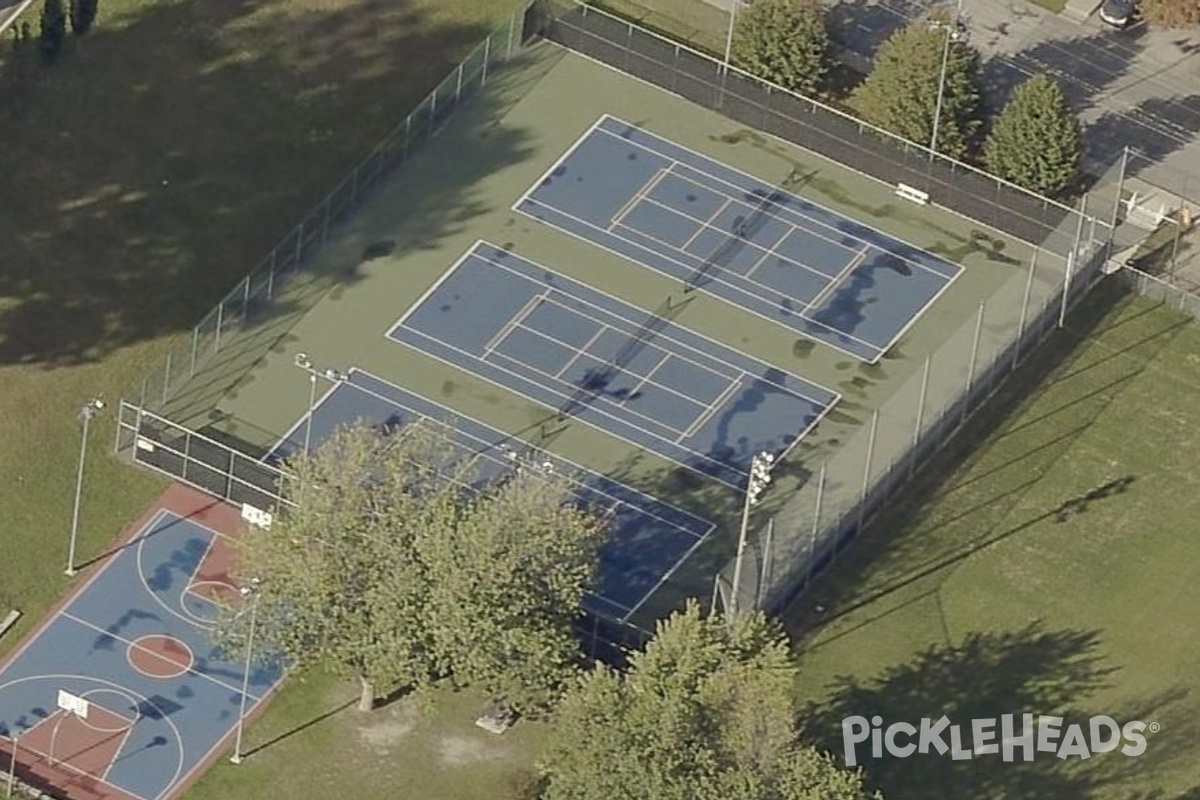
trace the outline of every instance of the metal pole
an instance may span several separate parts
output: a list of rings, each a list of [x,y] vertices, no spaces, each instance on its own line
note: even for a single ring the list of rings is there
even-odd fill
[[[1028,304],[1031,293],[1031,289],[1034,277],[1039,248],[1035,247],[1031,257],[1030,269],[1028,274],[1022,302],[1021,313],[1016,342],[1014,348],[1014,355],[1012,368],[1015,370],[1019,362],[1021,343],[1026,322]]]
[[[1057,325],[1059,329],[1064,327],[1074,260],[1074,253],[1068,254],[1061,302]]]
[[[730,599],[730,619],[736,619],[739,611],[739,603],[738,599],[747,537],[750,509],[752,502],[752,497],[751,485],[754,479],[752,467],[745,493],[739,535]]]
[[[223,313],[224,299],[218,305],[217,310],[217,314],[213,352],[214,354],[220,351],[220,347],[221,332],[223,324]]]
[[[768,525],[765,537],[765,545],[763,549],[762,564],[760,569],[759,582],[759,590],[756,596],[756,607],[762,608],[764,588],[767,584],[773,549],[774,516],[768,521]]]
[[[858,530],[860,535],[865,518],[865,507],[875,444],[879,415],[879,409],[873,411],[868,443],[862,484],[860,492]]]
[[[815,542],[818,534],[822,507],[823,494],[826,478],[827,463],[823,463],[819,475],[817,491],[817,497],[815,502],[813,520],[809,542],[808,555],[806,562],[806,584],[812,580],[813,561],[815,554]]]
[[[197,355],[199,332],[199,328],[198,326],[193,329],[193,338],[191,352],[191,358],[189,374],[189,378],[194,377],[195,373]]]
[[[10,739],[12,746],[9,775],[8,774],[6,797],[10,798],[12,797],[15,781],[15,775],[17,760],[17,754],[19,738],[19,733],[14,731]]]
[[[912,449],[912,455],[909,462],[909,478],[911,479],[915,471],[916,457],[916,451],[919,444],[923,420],[923,413],[926,400],[931,363],[931,355],[927,355],[924,366],[919,396],[918,407],[914,425]]]
[[[316,395],[317,376],[314,370],[310,374],[310,393],[308,407],[308,412],[305,425],[304,448],[305,455],[310,454],[310,447],[312,423],[313,418]]]
[[[736,22],[738,9],[742,0],[730,0],[730,14],[724,53],[723,64],[723,73],[727,73],[730,63]]]
[[[1125,146],[1122,151],[1121,166],[1118,179],[1116,195],[1111,217],[1110,228],[1107,244],[1108,250],[1105,255],[1106,260],[1111,257],[1111,248],[1116,229],[1118,222],[1119,210],[1122,198],[1123,189],[1129,153],[1129,147]]]
[[[244,672],[239,714],[235,738],[234,752],[229,761],[235,764],[239,764],[243,761],[242,750],[242,745],[246,707],[252,661],[252,650],[255,632],[258,601],[257,596],[247,586],[246,593],[251,594],[250,625],[246,647]]]
[[[962,7],[962,0],[958,0],[955,16],[953,23],[945,26],[945,33],[944,48],[940,72],[933,127],[930,144],[930,158],[932,159],[936,153],[936,148],[944,95],[945,79],[950,52],[950,47],[953,35],[957,33]]]
[[[481,87],[485,85],[487,80],[488,65],[490,57],[490,48],[491,38],[490,36],[485,40],[484,47],[484,51],[480,83]]]
[[[985,303],[981,302],[979,307],[972,348],[968,372],[967,391],[968,393],[964,403],[962,418],[965,419],[970,407],[970,399],[969,394],[973,386],[975,370],[975,366],[981,334],[985,309]]]
[[[103,407],[103,402],[96,398],[87,404],[80,410],[83,425],[76,483],[75,489],[67,566],[64,572],[66,576],[72,577],[76,574],[75,565],[77,537],[80,513],[82,489],[90,420],[96,410]]]

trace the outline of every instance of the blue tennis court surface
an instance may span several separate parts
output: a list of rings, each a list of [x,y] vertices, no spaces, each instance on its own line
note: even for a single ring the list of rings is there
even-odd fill
[[[489,380],[559,412],[559,419],[580,419],[632,443],[737,488],[743,487],[753,454],[766,450],[782,457],[840,399],[837,394],[673,324],[661,314],[650,314],[495,246],[478,243],[389,331],[389,337]]]
[[[617,119],[605,115],[514,208],[527,215],[704,291],[872,363],[880,359],[962,270],[956,265]]]
[[[601,550],[598,582],[588,599],[589,610],[625,621],[715,527],[711,522],[657,500],[641,492],[552,455],[539,453],[538,460],[579,480],[577,499],[581,504],[611,513],[611,538]],[[397,426],[418,417],[453,424],[456,444],[476,459],[478,482],[485,485],[512,468],[511,456],[526,448],[522,441],[356,368],[318,402],[312,418],[310,446],[315,449],[339,427],[361,421],[376,426]],[[305,419],[300,419],[267,458],[274,461],[303,448]]]

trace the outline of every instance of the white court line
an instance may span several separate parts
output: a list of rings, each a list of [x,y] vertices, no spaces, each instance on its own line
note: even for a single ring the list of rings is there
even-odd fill
[[[937,262],[956,270],[955,276],[947,276],[933,269],[915,262],[915,264],[948,280],[952,280],[963,269],[962,265],[952,263],[924,249],[860,222],[823,205],[788,191],[782,191],[786,196],[809,204],[838,219],[842,219],[867,228],[872,228],[877,234],[922,253]],[[647,137],[677,148],[694,156],[703,163],[712,163],[752,181],[758,187],[764,185],[771,186],[765,180],[673,141],[645,129],[606,114],[607,118],[638,131]],[[735,184],[691,163],[681,162],[661,151],[642,143],[626,138],[597,126],[598,131],[638,147],[661,158],[671,160],[684,167],[742,193],[749,191],[748,187]],[[788,207],[790,213],[828,229],[837,231],[836,227]]]
[[[635,191],[610,219],[609,228],[622,224],[624,217],[631,212],[638,202],[647,196],[671,171],[674,165],[673,160],[668,160],[668,165],[657,170],[650,179]]]
[[[560,370],[554,374],[553,378],[561,380],[562,375],[576,363],[582,355],[588,354],[590,349],[606,331],[614,329],[603,323],[599,323],[599,326],[594,334],[579,348],[575,348],[576,352]],[[581,314],[577,316],[585,316]]]
[[[158,721],[166,725],[174,735],[177,754],[176,770],[163,790],[153,800],[158,800],[168,794],[179,782],[184,765],[184,739],[176,723],[169,718],[165,710],[150,698],[122,684],[109,680],[86,675],[66,673],[31,675],[0,684],[0,692],[22,683],[41,680],[71,680],[103,685],[115,692],[135,699],[139,705],[150,705],[158,711]],[[151,800],[130,789],[107,780],[89,775],[88,776],[129,796],[143,800]],[[26,751],[51,760],[51,755],[24,745]],[[40,720],[31,727],[24,729],[23,737],[44,722],[49,716]],[[74,768],[73,772],[88,775],[81,770]]]
[[[319,397],[312,407],[304,411],[299,418],[266,453],[260,461],[264,461],[266,457],[276,452],[296,435],[298,439],[297,445],[302,445],[302,437],[299,437],[299,432],[305,425],[310,416],[315,417],[316,413],[337,388],[338,381],[332,380],[330,385]],[[299,452],[302,448],[298,446],[295,451]],[[316,376],[309,375],[310,380]]]
[[[764,257],[795,231],[802,231],[809,235],[814,235],[785,220],[777,219],[780,223],[788,228],[784,235],[771,245],[769,250],[753,240],[744,238],[723,230],[716,226],[705,223],[673,207],[658,203],[652,199],[646,200],[689,220],[701,224],[702,229],[709,228],[721,234],[726,239],[714,249],[714,252],[727,244],[729,240],[739,241],[743,246],[751,249],[764,251]],[[682,247],[678,247],[655,236],[651,233],[631,225],[623,224],[621,226],[660,243],[665,247],[678,251],[691,258],[701,258]],[[826,273],[785,256],[778,256],[783,260],[794,266],[824,278],[828,277]],[[749,277],[753,269],[744,274],[736,271],[732,273],[768,291],[779,291]],[[857,252],[837,243],[833,243],[852,252]],[[702,260],[707,264],[707,258]]]
[[[622,486],[631,492],[653,503],[670,509],[708,526],[708,531],[704,534],[696,534],[663,517],[641,509],[639,511],[652,518],[700,539],[716,528],[715,523],[645,493],[637,489],[606,477],[555,454],[554,458],[579,474],[591,474]],[[393,399],[357,384],[348,384],[349,386],[398,408],[426,419],[430,417]],[[456,417],[470,422],[482,428],[492,431],[505,438],[512,437],[469,415],[441,406]],[[359,368],[352,368],[351,373],[357,372],[406,394],[413,394],[394,383]],[[495,443],[482,440],[457,428],[456,431],[482,446],[479,455],[484,456],[483,450],[495,450]],[[591,488],[589,490],[601,495],[616,503],[625,503],[618,498]],[[440,406],[441,404],[425,398],[430,405]],[[576,481],[577,485],[583,485],[581,481]]]
[[[707,290],[702,290],[721,301],[733,303],[749,313],[785,328],[793,334],[804,336],[861,361],[876,363],[883,353],[879,346],[832,328],[818,321],[799,317],[812,325],[829,331],[832,335],[856,341],[877,353],[869,359],[863,355],[804,331],[782,319],[767,314],[741,302],[724,297]],[[545,206],[535,199],[530,199],[529,204],[542,206],[552,212],[605,235],[610,236],[657,258],[661,258],[689,272],[695,272],[699,267],[694,264],[685,264],[670,256],[636,242],[615,232],[607,232],[591,223],[551,206]],[[521,211],[525,215],[567,235],[587,242],[623,260],[631,261],[673,280],[681,280],[662,267],[643,261],[601,242],[555,223]],[[739,295],[761,303],[770,303],[766,299],[728,282],[719,273],[710,278],[710,282],[718,283]]]
[[[720,357],[674,338],[660,330],[654,338],[670,342],[684,351],[696,353],[709,361],[729,368],[730,374],[726,375],[710,368],[711,372],[722,376],[727,380],[733,380],[735,375],[743,375],[747,370]],[[587,291],[611,301],[618,308],[630,308],[629,304],[617,297],[547,267],[518,254],[517,258],[538,271],[562,278],[564,282],[578,285]],[[713,351],[723,351],[742,356],[763,366],[770,366],[767,362],[743,354],[708,336],[693,330],[682,328],[673,322],[668,322],[670,326],[686,332],[695,339],[712,346]],[[557,289],[558,293],[569,297],[578,304],[594,309],[604,315],[622,320],[636,331],[639,326],[637,322],[623,317],[618,313],[597,305],[582,297]],[[479,256],[480,260],[505,271],[522,280],[537,283],[537,281],[504,264]],[[838,393],[781,369],[779,370],[798,382],[837,397]],[[785,391],[819,405],[820,401],[784,386],[779,386]],[[489,247],[495,247],[480,240],[482,244]],[[674,355],[680,357],[679,353],[673,350]]]
[[[134,641],[114,633],[100,626],[68,613],[64,617],[86,627],[110,637],[130,647],[138,647]],[[227,690],[241,694],[241,688],[227,683],[217,678],[200,672],[195,669],[195,663],[193,666],[188,668],[187,672]],[[257,696],[248,692],[246,697],[258,700]],[[160,632],[152,635],[171,636],[170,633]]]
[[[606,360],[595,354],[578,350],[571,345],[534,328],[522,327],[523,330],[540,337],[564,349],[576,350],[576,355],[572,360],[572,364],[581,356],[588,356],[602,365],[609,364]],[[630,334],[562,304],[555,304],[561,308],[576,315],[576,317],[604,326],[604,331],[611,330],[628,340],[632,338]],[[654,386],[699,406],[705,405],[702,401],[675,388],[662,384],[652,382]],[[501,355],[516,363],[524,365],[550,378],[556,378],[562,372],[552,375],[534,365],[503,353]],[[697,367],[726,380],[730,380],[729,377],[696,363]],[[671,355],[670,351],[659,348],[648,341],[644,345],[661,350],[668,355]],[[622,367],[617,367],[620,372],[638,377],[635,373]],[[550,297],[547,302],[555,303]]]
[[[603,122],[604,117],[600,116],[597,120],[575,139],[562,156],[550,166],[509,209],[515,211],[529,198],[529,196],[542,186],[549,177],[578,150],[581,145],[596,131]]]
[[[833,279],[829,280],[825,287],[805,306],[804,311],[806,315],[811,310],[816,308],[835,292],[849,275],[863,263],[872,247],[866,244]]]
[[[596,592],[588,592],[600,600],[626,612],[621,621],[626,621],[649,600],[712,534],[717,528],[716,524],[625,484],[602,475],[555,454],[554,459],[567,467],[572,477],[590,475],[620,486],[633,495],[648,501],[653,505],[669,509],[700,524],[704,532],[697,532],[682,526],[643,507],[632,505],[627,501],[593,487],[587,487],[583,480],[574,480],[575,485],[610,501],[613,506],[628,508],[692,538],[694,542],[641,598],[632,608]],[[383,401],[393,407],[423,418],[427,416],[406,405],[360,385],[348,382],[347,386]],[[495,445],[456,428],[455,432],[480,445],[477,456],[486,458],[485,451],[495,449]],[[474,417],[456,412],[441,405],[445,411],[484,429],[492,431],[502,436],[506,435]],[[406,394],[411,394],[395,384],[364,370],[352,368],[351,373],[359,373]],[[440,404],[426,399],[431,405],[440,406]]]
[[[628,408],[620,401],[611,398],[603,388],[591,394],[595,395],[585,404],[590,408],[595,408],[602,411],[601,406],[612,408],[614,413],[606,415],[616,419],[623,419],[616,412],[633,416],[652,424],[672,434],[678,434],[680,430],[676,426],[662,422],[646,414],[632,408]],[[507,359],[517,367],[527,369],[539,375],[550,377],[549,374],[520,360],[501,353],[499,356]],[[669,441],[667,436],[658,433],[659,438]],[[701,406],[695,400],[689,400],[693,405]],[[621,369],[622,374],[633,374]],[[640,426],[635,426],[642,430],[649,430]],[[527,376],[522,376],[527,380],[532,380]],[[570,396],[574,397],[573,390]],[[686,396],[680,398],[686,400]]]
[[[644,386],[648,384],[655,387],[667,389],[668,388],[650,380],[656,371],[671,358],[670,352],[664,352],[663,358],[651,369],[647,372],[645,376],[641,376],[639,381],[620,404],[623,406],[636,397]],[[698,401],[691,397],[691,402],[699,405]],[[631,372],[627,374],[635,374]]]
[[[682,434],[677,443],[691,437],[711,419],[730,399],[733,395],[742,386],[742,376],[730,383],[726,388],[700,415],[696,417],[688,428]]]
[[[425,292],[412,303],[388,329],[385,334],[404,322],[408,317],[425,303],[458,269],[464,263],[473,257],[476,248],[483,240],[477,240],[475,244],[451,264]]]
[[[408,342],[392,340],[445,365],[492,384],[505,391],[515,393],[532,403],[543,406],[552,414],[557,413],[560,409],[528,394],[510,383],[504,383],[494,378],[483,375],[463,365],[433,354],[427,348]],[[626,442],[638,449],[648,449],[646,442],[632,439],[598,423],[576,416],[572,418],[592,428]],[[639,431],[651,439],[680,447],[673,442],[622,418],[607,413],[600,407],[595,412],[601,416],[616,420],[621,427]],[[471,354],[465,352],[423,333],[409,329],[413,333],[434,344],[439,345],[472,358]],[[680,449],[704,462],[711,463],[725,470],[732,468],[684,446]],[[523,383],[530,380],[499,365],[491,364],[497,369],[512,376]],[[740,482],[732,483],[706,473],[700,472],[705,476],[735,489],[740,488]],[[655,453],[662,458],[697,471],[677,458],[665,453]],[[568,395],[564,395],[553,389],[547,390],[565,402],[572,398]]]
[[[486,359],[500,343],[504,341],[517,327],[521,327],[523,321],[537,309],[546,298],[550,291],[548,288],[533,296],[513,315],[505,322],[486,344],[481,357]]]
[[[698,228],[687,241],[676,249],[686,252],[696,239],[708,229],[717,227],[711,223],[723,213],[733,202],[732,198],[726,197],[724,201],[714,213],[709,216],[707,220],[701,221],[688,214],[681,212],[672,206],[666,205],[651,198],[646,199],[683,217],[700,223]],[[727,237],[728,233],[722,232]]]

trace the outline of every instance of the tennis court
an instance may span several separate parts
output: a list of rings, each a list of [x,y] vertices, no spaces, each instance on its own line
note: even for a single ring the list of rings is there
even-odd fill
[[[586,603],[591,611],[626,621],[712,531],[715,524],[551,454],[538,451],[537,464],[574,477],[578,482],[576,500],[583,505],[611,515],[610,538],[599,553],[599,577]],[[479,487],[492,482],[513,468],[513,460],[529,449],[521,440],[403,389],[365,371],[353,369],[315,404],[311,419],[301,418],[274,448],[267,459],[276,460],[302,448],[306,437],[314,449],[340,427],[361,421],[381,428],[398,426],[420,417],[453,424],[453,439],[467,457],[473,458]]]
[[[743,487],[753,455],[766,450],[782,458],[838,401],[838,394],[673,324],[669,316],[687,300],[668,297],[652,315],[494,245],[479,242],[406,312],[388,334],[389,338],[484,378],[557,411],[559,420],[577,419],[736,488]]]
[[[513,208],[521,213],[684,282],[686,292],[699,289],[871,363],[879,360],[961,272],[961,267],[878,231],[606,114],[591,128]]]

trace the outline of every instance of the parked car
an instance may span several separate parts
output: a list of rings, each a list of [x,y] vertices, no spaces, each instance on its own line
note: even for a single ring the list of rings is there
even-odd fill
[[[1099,12],[1101,20],[1114,27],[1121,28],[1127,27],[1134,19],[1136,12],[1136,0],[1104,0]]]

